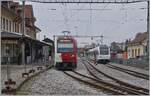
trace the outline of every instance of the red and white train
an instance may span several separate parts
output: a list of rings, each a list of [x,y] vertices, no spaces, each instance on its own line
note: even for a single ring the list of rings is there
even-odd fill
[[[73,37],[69,36],[60,36],[62,37],[57,37],[57,39],[55,41],[55,64],[54,66],[58,69],[75,69],[77,66],[77,42]]]

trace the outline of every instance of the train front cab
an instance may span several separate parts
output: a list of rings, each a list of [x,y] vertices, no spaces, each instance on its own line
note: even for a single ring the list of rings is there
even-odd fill
[[[75,53],[59,53],[61,54],[56,54],[60,56],[58,58],[60,59],[57,59],[55,66],[57,69],[71,69],[71,70],[76,68],[77,66],[77,54]]]
[[[77,66],[77,47],[76,42],[72,39],[68,39],[71,40],[66,43],[65,41],[65,43],[63,42],[59,43],[61,42],[57,43],[57,47],[56,50],[57,50],[55,54],[55,67],[58,69],[71,69],[71,70],[76,68]]]
[[[101,45],[100,47],[99,45],[98,51],[99,49],[98,61],[97,62],[101,64],[108,64],[110,61],[110,48],[106,45]]]

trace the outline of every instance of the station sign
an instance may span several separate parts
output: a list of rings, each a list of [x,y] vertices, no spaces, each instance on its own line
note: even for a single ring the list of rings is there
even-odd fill
[[[58,42],[63,43],[70,43],[72,41],[69,39],[61,39],[59,40],[58,41]]]

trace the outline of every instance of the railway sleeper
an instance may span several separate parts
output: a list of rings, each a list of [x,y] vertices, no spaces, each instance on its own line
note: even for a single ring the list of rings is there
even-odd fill
[[[65,72],[64,73],[71,77],[83,82],[96,87],[98,88],[102,88],[105,92],[107,90],[108,91],[115,94],[116,95],[128,95],[126,94],[121,92],[117,90],[117,91],[113,89],[112,89],[109,87],[103,86],[101,83],[101,85],[98,83],[94,84],[96,83],[91,82],[91,80],[87,81],[88,80],[84,80],[80,78],[76,77]]]
[[[88,69],[89,68],[85,65],[87,68],[87,69],[91,75],[95,77],[97,80],[101,82],[107,86],[110,86],[114,88],[123,90],[123,91],[128,93],[131,94],[137,95],[142,94],[144,94],[148,95],[148,94],[144,92],[140,92],[136,90],[130,88],[130,90],[128,87],[120,86],[107,82],[103,80],[98,77]]]
[[[107,77],[115,81],[119,84],[130,88],[130,89],[134,89],[133,88],[137,90],[139,90],[142,91],[140,90],[145,91],[143,92],[148,94],[149,92],[149,90],[144,88],[133,85],[119,80],[108,75],[102,72],[96,68],[91,64],[89,63],[91,62],[87,61],[89,65],[93,67],[94,69],[102,74]]]
[[[106,65],[107,67],[121,71],[127,73],[136,77],[137,77],[149,80],[149,77],[146,76],[141,74],[135,73],[132,71],[128,71],[128,70],[117,67],[110,65]]]

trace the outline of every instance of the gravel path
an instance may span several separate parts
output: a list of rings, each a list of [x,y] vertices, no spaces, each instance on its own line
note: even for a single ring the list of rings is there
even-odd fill
[[[35,95],[105,95],[107,94],[102,92],[102,91],[92,87],[81,82],[79,82],[72,78],[66,75],[61,71],[55,70],[56,69],[51,69],[46,72],[41,74],[37,77],[33,79],[29,82],[27,83],[23,86],[18,94],[22,94]],[[78,67],[77,67],[76,71],[85,73],[86,74],[87,74],[83,64],[82,65],[79,59]],[[21,92],[23,93],[20,93]]]
[[[110,76],[114,77],[125,82],[127,82],[131,84],[133,84],[137,86],[141,86],[141,87],[149,89],[149,81],[147,80],[136,77],[133,76],[120,71],[106,67],[105,65],[98,64],[96,67],[103,72],[109,75]]]

